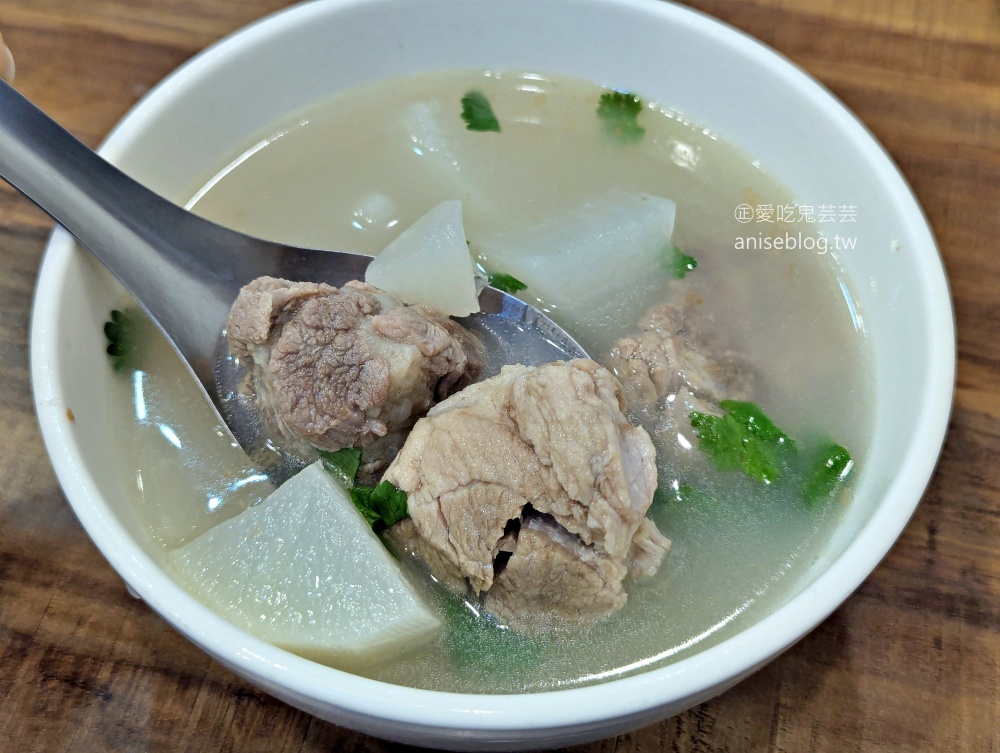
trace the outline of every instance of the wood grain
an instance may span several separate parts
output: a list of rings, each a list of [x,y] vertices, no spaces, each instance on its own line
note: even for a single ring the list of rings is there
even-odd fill
[[[759,37],[808,70],[858,114],[897,161],[929,215],[950,275],[957,313],[960,357],[955,413],[939,467],[915,516],[883,564],[837,612],[782,657],[724,695],[685,713],[629,735],[573,749],[578,753],[674,751],[1000,751],[1000,342],[1000,5],[994,0],[892,0],[697,0],[691,5]],[[400,748],[313,719],[249,687],[190,645],[127,591],[84,534],[62,496],[44,452],[32,406],[28,369],[28,321],[36,269],[52,222],[5,185],[0,186],[0,562],[0,750],[35,751],[388,751]],[[0,0],[0,27],[18,60],[18,88],[93,146],[136,100],[177,65],[220,36],[285,4],[279,0]]]

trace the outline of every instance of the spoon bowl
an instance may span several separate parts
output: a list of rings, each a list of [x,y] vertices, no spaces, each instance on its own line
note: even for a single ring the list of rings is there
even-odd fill
[[[243,286],[261,276],[326,283],[338,287],[351,280],[363,280],[372,256],[353,253],[299,248],[248,236],[208,221],[159,196],[93,152],[4,81],[0,82],[0,175],[67,229],[113,273],[171,342],[220,412],[220,421],[244,449],[251,449],[259,437],[259,421],[246,410],[232,409],[230,397],[242,373],[228,352],[222,332],[231,306]],[[588,356],[573,338],[537,309],[502,291],[487,286],[480,295],[481,313],[461,320],[510,360],[534,365],[554,360]],[[528,334],[534,343],[525,352],[512,341]]]

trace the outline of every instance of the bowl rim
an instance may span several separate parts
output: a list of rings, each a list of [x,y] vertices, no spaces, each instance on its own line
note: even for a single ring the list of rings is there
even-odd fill
[[[820,103],[854,147],[867,156],[878,173],[884,191],[921,243],[910,251],[921,255],[920,275],[929,294],[924,303],[930,311],[926,361],[932,369],[920,407],[919,423],[899,474],[891,481],[873,515],[837,559],[800,593],[735,636],[673,663],[594,685],[529,693],[485,695],[435,691],[388,684],[317,664],[250,636],[216,615],[169,577],[133,540],[105,502],[71,434],[63,431],[58,410],[62,394],[54,366],[59,349],[58,303],[75,247],[68,233],[58,227],[48,241],[38,278],[31,320],[31,378],[44,442],[64,493],[85,530],[130,589],[185,636],[238,672],[272,688],[290,689],[304,699],[341,708],[357,716],[425,729],[494,731],[555,730],[637,715],[687,699],[703,700],[707,690],[722,689],[749,674],[808,633],[845,600],[877,566],[907,525],[932,475],[945,438],[954,388],[956,349],[952,304],[941,256],[922,209],[896,165],[866,127],[832,93],[781,54],[732,26],[688,7],[650,0],[601,0],[687,26],[767,65],[795,95]],[[100,147],[100,153],[114,163],[126,151],[144,121],[159,117],[190,85],[233,52],[314,17],[361,5],[395,0],[320,0],[286,8],[241,28],[197,54],[151,89],[119,122]]]

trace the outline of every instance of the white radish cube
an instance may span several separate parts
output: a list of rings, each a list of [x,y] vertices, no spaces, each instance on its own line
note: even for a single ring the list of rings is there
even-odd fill
[[[673,201],[647,194],[615,190],[566,212],[549,216],[536,224],[518,226],[489,237],[477,238],[475,249],[490,269],[510,274],[527,285],[527,292],[560,309],[592,300],[604,301],[642,281],[668,279],[675,210]]]
[[[366,273],[366,281],[410,304],[421,304],[438,309],[451,316],[461,317],[480,311],[476,288],[473,262],[469,251],[462,220],[461,201],[446,201],[429,211],[386,247],[370,264]]]
[[[348,495],[329,475],[318,462],[293,477],[258,505],[221,524],[167,556],[179,580],[205,604],[237,626],[262,639],[300,655],[349,670],[394,656],[422,643],[439,631],[442,625],[437,615],[423,602],[394,559],[351,502]]]
[[[496,134],[470,133],[460,115],[460,104],[456,99],[447,106],[436,100],[414,102],[400,113],[398,138],[408,145],[413,159],[418,160],[418,170],[423,177],[430,195],[443,195],[461,199],[467,206],[470,201],[491,207],[497,199],[494,177],[491,173],[489,161],[485,161],[482,146],[484,138],[490,138]]]

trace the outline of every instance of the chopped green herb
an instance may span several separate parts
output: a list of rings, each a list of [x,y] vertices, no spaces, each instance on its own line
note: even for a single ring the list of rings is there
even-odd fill
[[[770,419],[759,406],[751,402],[729,400],[719,403],[726,413],[721,415],[693,412],[689,415],[692,427],[696,430],[700,449],[710,457],[720,471],[740,470],[753,479],[771,484],[787,472],[793,484],[797,484],[806,504],[816,506],[830,500],[846,479],[853,467],[851,455],[843,446],[830,442],[822,446],[809,463],[799,452],[796,442]],[[676,492],[677,501],[693,500],[699,495],[712,497],[683,484]]]
[[[450,597],[443,607],[448,616],[445,640],[452,660],[457,667],[474,670],[488,676],[497,674],[514,675],[542,658],[544,643],[540,640],[506,628],[497,623],[494,618],[476,612],[461,600]]]
[[[682,484],[673,492],[677,501],[686,504],[704,507],[710,507],[718,504],[718,500],[710,493],[687,484]]]
[[[741,470],[751,478],[769,484],[779,479],[785,459],[782,454],[795,450],[794,441],[773,423],[760,407],[750,402],[728,400],[719,404],[727,413],[721,416],[693,411],[689,418],[698,436],[700,449],[708,454],[720,471]]]
[[[673,276],[678,279],[684,278],[689,272],[694,270],[698,266],[696,261],[693,257],[686,255],[675,245],[671,245],[671,247],[667,254],[669,270]]]
[[[786,446],[795,449],[795,442],[770,419],[758,405],[748,401],[725,400],[720,403],[720,407],[727,411],[753,436],[763,441]]]
[[[510,294],[514,294],[527,288],[526,284],[509,274],[498,273],[498,274],[488,274],[488,285]]]
[[[672,505],[678,503],[703,507],[716,506],[719,500],[710,493],[687,484],[681,484],[675,488],[672,484],[667,487],[659,487],[654,491],[652,506]]]
[[[836,491],[845,480],[853,468],[853,461],[848,451],[842,446],[838,444],[830,444],[821,451],[802,486],[802,494],[807,504],[814,506],[830,500]]]
[[[349,488],[354,484],[361,461],[361,450],[353,448],[344,448],[335,452],[319,450],[319,455],[323,461],[325,469],[344,483]]]
[[[610,136],[623,141],[635,141],[641,138],[646,130],[637,122],[637,118],[642,109],[642,103],[639,97],[627,92],[611,91],[601,95],[597,113],[604,125],[605,130]]]
[[[110,311],[110,319],[104,325],[104,332],[109,344],[106,351],[111,360],[114,372],[124,372],[136,368],[138,349],[138,344],[141,340],[139,333],[138,312],[131,309],[121,310]]]
[[[669,504],[671,502],[675,492],[671,489],[669,493],[659,486],[654,491],[653,498],[651,504],[653,506],[661,506]]]
[[[384,530],[408,516],[407,497],[406,492],[398,489],[391,483],[387,481],[383,481],[374,487],[355,486],[349,490],[351,498],[356,507],[376,531]]]
[[[500,125],[487,98],[480,91],[468,91],[461,100],[462,108],[461,116],[467,125],[467,129],[471,131],[488,132],[500,132]]]

